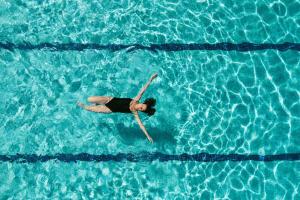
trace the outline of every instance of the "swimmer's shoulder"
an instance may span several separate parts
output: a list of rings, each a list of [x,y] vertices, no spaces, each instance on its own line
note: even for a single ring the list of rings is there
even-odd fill
[[[130,103],[130,106],[129,107],[130,111],[134,112],[132,113],[136,112],[137,112],[137,111],[133,109],[133,106],[139,102],[133,99],[132,100]]]

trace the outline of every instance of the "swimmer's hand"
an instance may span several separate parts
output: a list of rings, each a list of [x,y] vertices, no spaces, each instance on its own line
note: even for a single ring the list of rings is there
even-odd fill
[[[157,73],[156,73],[152,75],[150,79],[151,79],[151,81],[155,79],[158,75]]]
[[[153,140],[150,136],[148,137],[147,137],[149,141],[153,144]]]

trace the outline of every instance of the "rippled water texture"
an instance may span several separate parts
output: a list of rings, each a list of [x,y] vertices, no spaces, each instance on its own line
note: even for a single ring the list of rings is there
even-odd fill
[[[95,50],[73,51],[13,50],[0,49],[0,155],[28,154],[51,155],[58,153],[69,154],[88,153],[93,155],[122,153],[157,152],[168,154],[196,153],[227,154],[231,153],[268,155],[300,152],[300,51],[289,50],[282,52],[273,49],[247,52],[227,51],[205,51],[155,52],[139,50],[130,52],[123,50],[115,52]],[[300,2],[295,0],[268,1],[231,1],[193,0],[184,2],[168,1],[99,1],[0,1],[0,42],[37,44],[46,43],[139,44],[143,45],[171,43],[213,43],[228,42],[238,44],[245,42],[256,43],[300,43]],[[6,162],[0,162],[0,199],[82,199],[86,198],[119,199],[133,198],[142,199],[185,199],[193,198],[213,199],[300,199],[300,161],[258,162],[254,161],[234,162],[229,161],[208,163],[171,161],[135,162],[65,162],[53,161],[23,164]],[[147,129],[154,139],[153,146],[148,142],[131,115],[117,114],[103,115],[80,110],[75,104],[78,100],[86,102],[87,96],[100,95],[134,97],[153,72],[158,72],[159,76],[145,93],[145,97],[157,97],[157,113],[151,118],[141,115]]]

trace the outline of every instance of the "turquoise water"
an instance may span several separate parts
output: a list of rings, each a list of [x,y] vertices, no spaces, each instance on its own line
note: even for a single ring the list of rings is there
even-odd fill
[[[76,51],[15,51],[0,50],[0,95],[0,154],[42,154],[69,153],[112,154],[143,151],[176,154],[187,153],[191,154],[203,152],[221,154],[237,153],[244,154],[275,154],[300,152],[300,53],[296,51],[279,52],[274,50],[244,52],[212,51],[149,52],[140,50],[128,53],[124,50],[115,52],[94,50]],[[141,3],[137,1],[48,1],[0,1],[0,40],[15,43],[27,42],[33,44],[46,42],[115,44],[190,43],[244,42],[265,43],[300,42],[300,2],[295,0],[267,1],[210,1],[200,0],[187,3],[179,1],[145,1]],[[228,199],[300,199],[300,161],[256,162],[227,162],[208,163],[171,161],[167,162],[89,162],[67,163],[51,161],[43,163],[25,164],[0,162],[0,199],[87,199],[91,198],[112,199],[136,198],[141,199]],[[118,114],[102,115],[81,110],[74,104],[79,100],[84,102],[89,95],[101,95],[134,97],[153,72],[160,74],[143,96],[157,98],[157,113],[151,118],[141,115],[145,125],[154,140],[153,146],[148,142],[131,115]]]

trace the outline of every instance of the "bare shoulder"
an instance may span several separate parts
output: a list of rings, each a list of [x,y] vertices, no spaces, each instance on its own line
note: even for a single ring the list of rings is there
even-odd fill
[[[130,107],[131,107],[136,104],[139,103],[139,102],[133,99],[130,103]]]
[[[129,108],[132,112],[136,112],[135,108],[134,110],[134,105],[138,103],[138,101],[134,100],[133,99],[130,103]]]

